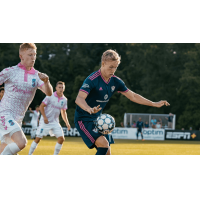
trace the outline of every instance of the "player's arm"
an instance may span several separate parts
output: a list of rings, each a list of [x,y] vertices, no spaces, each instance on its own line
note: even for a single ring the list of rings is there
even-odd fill
[[[38,74],[39,78],[45,83],[39,88],[48,96],[51,96],[53,93],[53,89],[51,83],[50,85],[49,77],[45,74],[39,72]]]
[[[129,90],[128,92],[121,92],[121,93],[133,102],[140,104],[154,107],[159,107],[157,108],[164,106],[164,105],[168,106],[170,105],[167,101],[163,100],[162,100],[158,102],[153,102],[145,98],[140,95],[133,92],[134,91]]]
[[[99,104],[97,107],[91,108],[87,103],[85,100],[87,98],[88,94],[82,91],[79,91],[78,95],[75,101],[76,104],[84,110],[90,114],[94,114],[100,111],[102,108],[101,109]]]
[[[39,108],[42,115],[44,119],[45,124],[48,124],[49,123],[47,117],[46,118],[44,107],[46,107],[46,104],[42,102]]]
[[[29,111],[32,113],[34,113],[31,107],[29,107]]]
[[[61,115],[63,120],[68,128],[68,132],[71,128],[71,127],[69,123],[67,115],[66,110],[61,110]]]

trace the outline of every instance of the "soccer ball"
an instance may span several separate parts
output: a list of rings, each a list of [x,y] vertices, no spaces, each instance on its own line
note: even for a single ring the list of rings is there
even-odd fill
[[[115,126],[115,121],[113,117],[111,115],[107,114],[101,114],[95,121],[95,126],[98,130],[100,132],[106,134],[110,133],[114,130]]]

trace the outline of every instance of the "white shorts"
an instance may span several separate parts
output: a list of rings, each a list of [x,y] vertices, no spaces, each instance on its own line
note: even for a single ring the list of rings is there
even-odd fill
[[[52,138],[52,136],[55,136],[57,138],[61,137],[62,135],[64,138],[64,133],[62,128],[60,124],[58,123],[50,123],[48,124],[42,123],[41,122],[38,128],[36,133],[36,137],[40,138],[44,138],[43,137],[48,135],[48,132]]]
[[[13,117],[9,115],[4,115],[6,116],[0,116],[0,140],[3,141],[4,139],[3,140],[4,135],[6,135],[10,137],[11,137],[13,133],[20,131],[23,132],[20,125],[15,121]]]

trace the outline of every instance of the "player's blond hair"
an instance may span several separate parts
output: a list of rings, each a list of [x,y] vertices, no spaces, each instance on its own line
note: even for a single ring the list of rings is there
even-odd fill
[[[65,86],[65,83],[61,81],[58,81],[56,85],[57,86],[59,84],[61,84]]]
[[[121,58],[117,52],[113,50],[109,49],[110,50],[105,51],[102,56],[101,62],[112,61],[117,61],[119,65],[121,61]]]
[[[19,49],[19,53],[25,50],[27,50],[31,48],[32,49],[38,50],[37,49],[37,48],[35,44],[33,43],[24,43],[22,44],[21,44]]]

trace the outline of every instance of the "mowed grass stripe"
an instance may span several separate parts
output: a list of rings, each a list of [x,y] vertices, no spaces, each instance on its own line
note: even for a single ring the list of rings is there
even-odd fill
[[[200,141],[155,141],[127,140],[115,139],[115,144],[111,145],[111,149],[112,155],[200,155]],[[79,137],[66,137],[63,146],[59,155],[93,155],[96,153],[96,149],[91,149],[93,150],[88,149],[83,140]],[[34,153],[34,155],[53,155],[55,146],[57,139],[54,137],[44,137],[39,144],[37,148]],[[18,155],[28,155],[29,150],[31,144],[33,140],[30,139],[30,136],[27,136],[28,141],[28,145]]]

